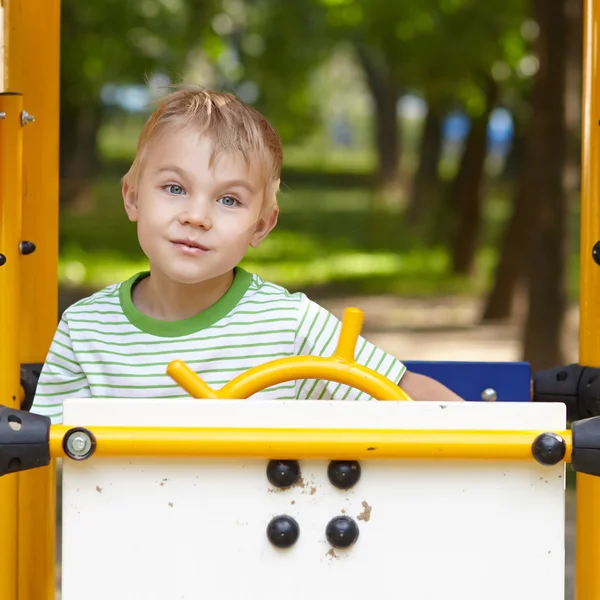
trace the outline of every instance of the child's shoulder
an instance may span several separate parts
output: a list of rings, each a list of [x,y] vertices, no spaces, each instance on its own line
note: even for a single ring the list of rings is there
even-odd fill
[[[109,285],[87,296],[80,299],[69,306],[63,313],[64,317],[68,318],[69,316],[91,312],[104,313],[108,313],[116,311],[122,312],[119,294],[121,287],[127,282],[123,281]]]
[[[254,273],[249,273],[250,280],[246,292],[241,302],[249,302],[270,304],[280,302],[299,306],[306,298],[304,294],[300,292],[291,292],[283,286],[266,280]]]
[[[299,319],[306,313],[313,313],[326,312],[321,306],[312,300],[303,292],[298,291],[293,292],[282,285],[264,279],[258,275],[254,273],[247,275],[250,279],[246,292],[239,303],[238,308],[242,307],[244,304],[257,306],[262,304],[265,311],[271,311],[278,308],[295,311]]]

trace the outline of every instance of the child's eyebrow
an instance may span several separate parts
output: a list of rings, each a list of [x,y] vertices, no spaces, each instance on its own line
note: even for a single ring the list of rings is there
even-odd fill
[[[180,167],[173,165],[167,165],[162,167],[157,170],[157,174],[160,174],[164,172],[174,172],[178,174],[182,177],[186,175],[184,171]]]
[[[224,187],[244,187],[252,194],[256,193],[256,191],[252,185],[248,181],[241,179],[236,179],[234,180],[226,180],[218,183]]]

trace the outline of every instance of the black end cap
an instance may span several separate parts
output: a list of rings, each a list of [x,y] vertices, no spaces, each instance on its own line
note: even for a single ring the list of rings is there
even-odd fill
[[[572,446],[571,467],[573,471],[585,474],[600,476],[600,417],[596,417],[589,418],[576,421],[572,425]]]
[[[0,406],[0,477],[7,474],[47,466],[50,462],[49,437],[51,421],[48,417],[3,406]]]

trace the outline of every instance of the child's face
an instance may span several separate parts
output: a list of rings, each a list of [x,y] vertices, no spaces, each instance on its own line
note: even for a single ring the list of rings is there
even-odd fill
[[[276,224],[277,208],[265,214],[262,210],[265,185],[257,165],[253,164],[248,168],[242,156],[222,154],[210,169],[209,161],[213,145],[211,140],[187,129],[166,134],[148,148],[136,192],[124,186],[123,192],[126,210],[130,220],[137,222],[140,245],[148,258],[153,272],[159,271],[172,281],[184,284],[200,283],[228,273],[240,262],[249,247],[257,247]]]

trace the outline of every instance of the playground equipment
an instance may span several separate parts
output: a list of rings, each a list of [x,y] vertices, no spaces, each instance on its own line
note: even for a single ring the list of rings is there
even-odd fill
[[[585,0],[581,225],[580,363],[555,373],[536,374],[533,398],[521,380],[517,395],[498,384],[485,385],[485,403],[445,407],[400,401],[357,404],[304,402],[295,404],[213,400],[170,403],[147,401],[135,414],[127,401],[113,401],[113,422],[97,401],[67,401],[64,425],[54,426],[26,410],[57,323],[59,0],[4,0],[0,5],[1,37],[0,164],[0,406],[0,497],[0,600],[47,600],[55,596],[55,458],[64,457],[64,600],[76,595],[166,598],[223,592],[221,598],[342,594],[348,598],[376,595],[421,598],[434,596],[560,598],[563,592],[564,463],[577,471],[576,600],[600,600],[600,488],[597,432],[600,392],[594,379],[600,366],[600,333],[595,312],[600,298],[600,272],[597,249],[600,238],[599,108],[597,85],[600,0]],[[212,393],[180,364],[172,365],[171,375],[195,397]],[[435,374],[470,373],[466,365],[411,364],[411,368]],[[327,374],[363,385],[360,370],[349,364]],[[328,477],[355,477],[359,462],[360,481],[342,493]],[[301,362],[286,376],[316,376],[317,363]],[[448,588],[449,578],[462,573],[460,590]],[[277,488],[277,477],[294,479],[292,486]],[[557,403],[501,402],[543,398]],[[527,365],[511,365],[512,372],[522,377]],[[575,420],[568,431],[564,402]],[[292,477],[299,467],[304,488]],[[268,471],[268,460],[284,461]],[[124,568],[129,567],[136,579],[127,579]],[[271,515],[284,517],[269,526]],[[341,549],[349,535],[354,544]],[[266,383],[259,378],[250,387]]]

